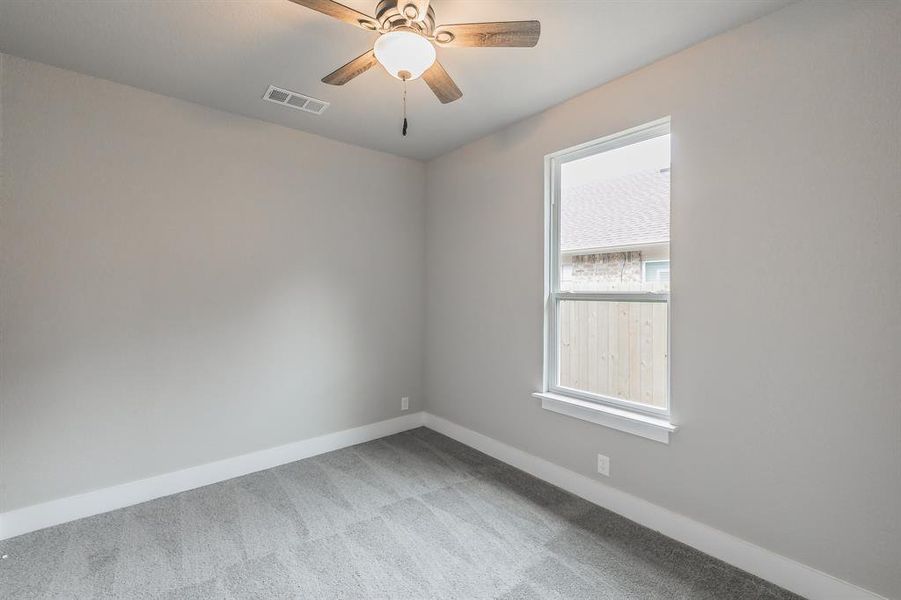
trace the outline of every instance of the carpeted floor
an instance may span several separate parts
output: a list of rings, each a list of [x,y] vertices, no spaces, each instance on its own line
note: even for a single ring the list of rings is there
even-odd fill
[[[157,598],[208,599],[291,598],[627,599],[785,599],[798,597],[580,499],[423,427],[415,430],[184,493],[0,542],[0,596],[8,599]]]

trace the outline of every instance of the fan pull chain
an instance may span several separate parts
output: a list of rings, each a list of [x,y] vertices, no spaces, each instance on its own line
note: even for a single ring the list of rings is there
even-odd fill
[[[403,85],[403,120],[402,135],[405,136],[407,135],[407,131],[408,125],[406,111],[407,84],[407,78],[403,78]]]

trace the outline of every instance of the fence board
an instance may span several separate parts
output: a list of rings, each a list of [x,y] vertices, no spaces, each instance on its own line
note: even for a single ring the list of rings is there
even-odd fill
[[[653,310],[654,306],[650,303],[643,303],[640,307],[640,368],[639,397],[640,401],[647,404],[654,404],[653,369]]]
[[[559,322],[559,383],[564,386],[636,401],[656,406],[665,406],[667,402],[668,353],[667,332],[667,305],[662,303],[562,301]]]
[[[653,340],[653,397],[655,406],[666,406],[667,400],[669,371],[668,366],[668,306],[664,304],[655,304],[653,310],[653,327],[654,331]]]

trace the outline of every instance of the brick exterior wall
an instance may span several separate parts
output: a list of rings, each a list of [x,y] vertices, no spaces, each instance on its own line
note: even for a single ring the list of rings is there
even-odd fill
[[[595,284],[609,284],[631,283],[642,284],[642,253],[638,251],[600,254],[576,255],[572,257],[572,269],[571,276],[573,281],[588,282]]]

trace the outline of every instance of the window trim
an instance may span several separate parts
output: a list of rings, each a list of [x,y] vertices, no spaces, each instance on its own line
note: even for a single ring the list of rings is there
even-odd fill
[[[567,388],[557,384],[558,354],[557,326],[560,303],[565,300],[647,302],[665,302],[670,315],[672,306],[670,293],[636,292],[568,292],[559,290],[560,274],[560,209],[558,200],[561,192],[561,168],[563,164],[671,133],[670,116],[576,146],[546,155],[544,167],[545,175],[545,234],[544,337],[542,391],[537,395],[543,399],[542,406],[552,409],[546,399],[571,399],[577,403],[595,403],[602,412],[606,406],[628,419],[629,415],[634,415],[636,421],[647,421],[648,417],[669,425],[671,403],[669,359],[667,365],[666,397],[667,403],[665,408],[654,407],[626,399]],[[634,433],[630,427],[619,427],[615,424],[606,423],[606,418],[603,424]],[[671,327],[667,326],[667,353],[669,357]],[[565,412],[571,416],[582,417]]]
[[[670,434],[676,431],[678,427],[670,423],[669,419],[654,417],[604,404],[579,399],[546,392],[538,392],[531,395],[540,400],[542,408],[560,414],[601,425],[663,443],[668,445]]]

